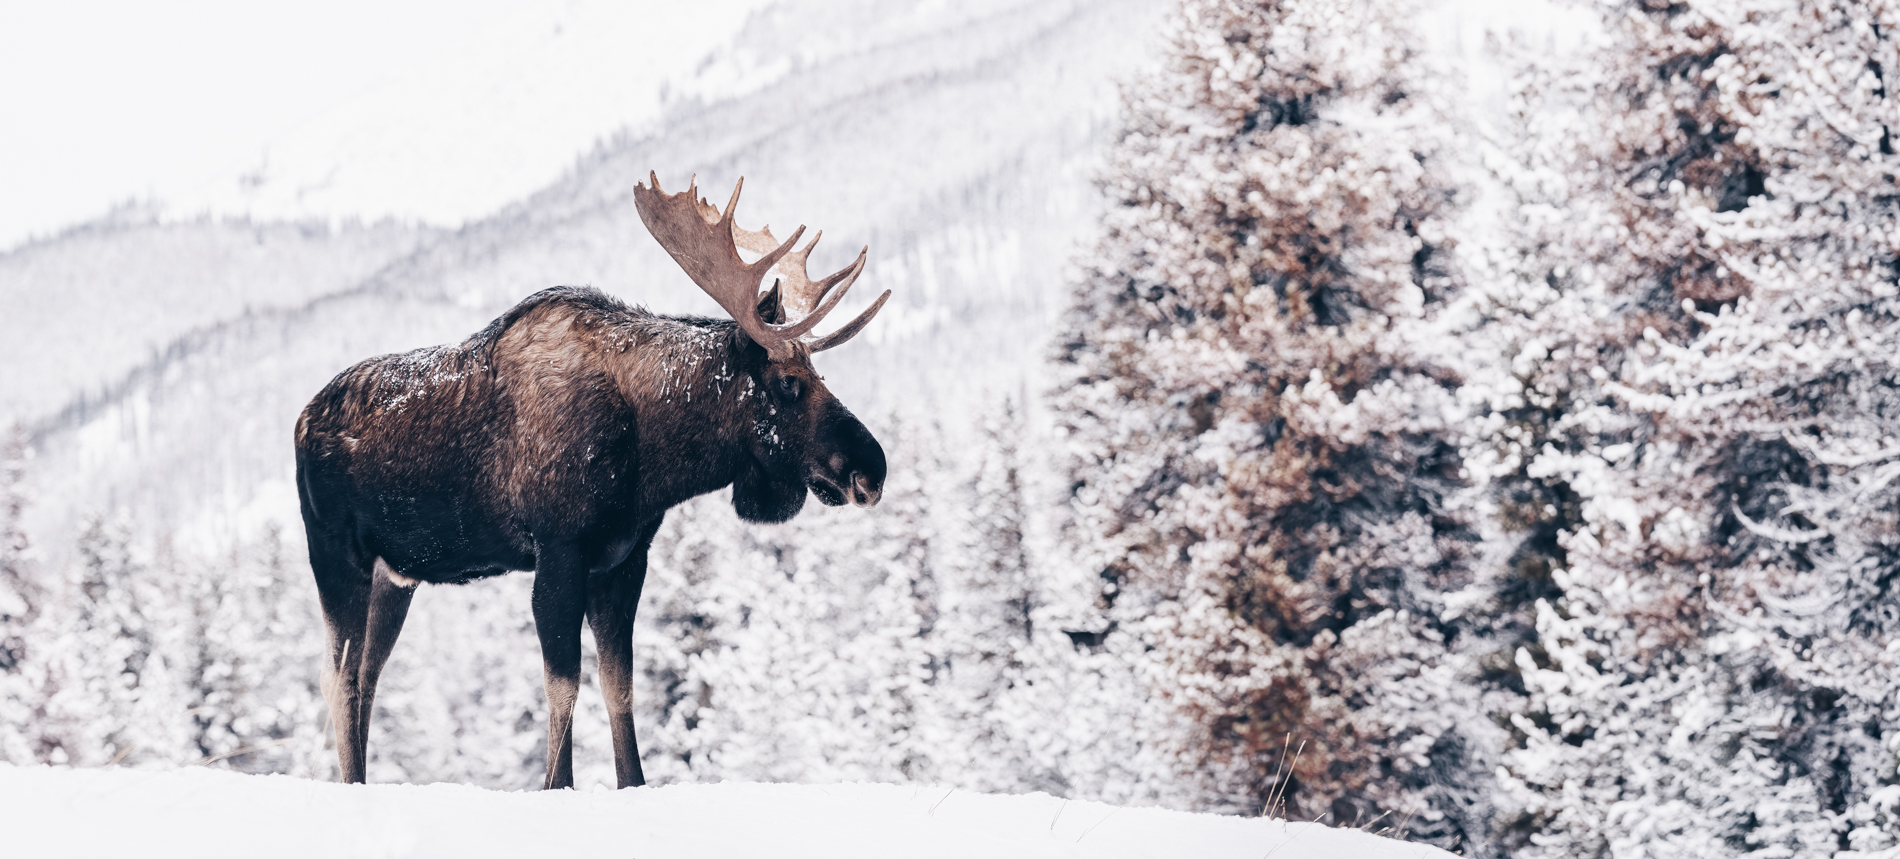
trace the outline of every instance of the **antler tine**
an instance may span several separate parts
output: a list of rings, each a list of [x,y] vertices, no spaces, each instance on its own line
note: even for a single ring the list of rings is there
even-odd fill
[[[868,245],[861,248],[860,254],[856,261],[819,282],[813,298],[814,301],[821,301],[832,289],[837,288],[839,297],[852,286],[866,264],[868,253]],[[811,249],[808,245],[806,252]]]
[[[850,322],[828,335],[807,342],[811,353],[815,353],[836,347],[851,339],[870,322],[892,294],[887,288],[873,304]]]
[[[734,213],[742,191],[744,178],[740,177],[735,185],[730,200],[720,219],[729,223],[733,222]]]

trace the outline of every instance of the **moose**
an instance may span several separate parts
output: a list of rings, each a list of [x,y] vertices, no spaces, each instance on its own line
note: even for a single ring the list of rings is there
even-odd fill
[[[532,611],[544,661],[549,718],[546,789],[572,787],[571,719],[579,685],[583,617],[595,639],[620,788],[644,784],[631,710],[631,634],[652,540],[669,508],[731,485],[733,507],[743,520],[780,523],[800,512],[809,491],[829,506],[878,504],[886,474],[885,452],[867,428],[827,390],[810,356],[845,343],[866,326],[890,296],[888,289],[860,315],[828,336],[811,334],[864,270],[868,246],[845,269],[813,282],[805,266],[822,233],[798,251],[803,225],[785,242],[734,224],[742,178],[723,213],[689,190],[669,196],[650,172],[651,186],[636,184],[635,205],[645,226],[690,278],[725,310],[730,319],[655,315],[590,288],[554,287],[529,296],[466,341],[367,359],[335,377],[302,411],[295,428],[297,489],[328,639],[321,684],[333,720],[342,781],[364,782],[367,735],[375,689],[419,583],[458,584],[515,570],[533,570]],[[776,269],[779,277],[761,294],[762,278]]]

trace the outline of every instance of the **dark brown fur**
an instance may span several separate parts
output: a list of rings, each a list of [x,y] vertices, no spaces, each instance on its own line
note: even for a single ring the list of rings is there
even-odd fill
[[[631,718],[631,626],[645,572],[647,549],[668,507],[732,484],[738,514],[754,521],[783,521],[801,509],[808,488],[828,504],[875,505],[886,473],[883,452],[869,432],[827,391],[804,352],[775,363],[731,321],[656,316],[589,289],[561,287],[533,295],[465,342],[370,359],[340,374],[306,406],[296,426],[298,485],[314,571],[330,635],[323,685],[335,719],[343,780],[363,781],[367,728],[377,677],[395,641],[417,582],[459,583],[512,570],[536,570],[533,609],[546,663],[550,716],[548,788],[572,785],[570,723],[580,667],[580,626],[584,616],[596,635],[621,787],[643,783]]]

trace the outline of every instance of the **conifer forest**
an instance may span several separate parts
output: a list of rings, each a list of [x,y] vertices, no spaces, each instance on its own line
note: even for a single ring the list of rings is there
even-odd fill
[[[640,226],[630,194],[649,173],[717,196],[746,176],[746,225],[809,223],[835,234],[812,268],[831,272],[869,244],[865,282],[839,320],[888,287],[892,302],[859,339],[815,362],[888,452],[891,473],[876,509],[808,507],[785,525],[742,523],[723,492],[675,508],[656,538],[634,633],[634,712],[647,779],[659,784],[729,780],[921,784],[1363,826],[1480,857],[1900,857],[1900,187],[1899,4],[1883,0],[1574,0],[1556,37],[1490,36],[1450,48],[1425,0],[988,0],[901,27],[866,13],[858,41],[746,92],[673,101],[660,127],[597,142],[558,182],[465,226],[161,216],[132,209],[0,253],[0,534],[0,762],[132,767],[204,766],[335,780],[338,768],[317,673],[324,635],[292,481],[291,426],[301,405],[338,371],[372,355],[461,339],[544,286],[587,283],[659,313],[716,313]],[[368,780],[532,788],[543,778],[546,709],[526,572],[455,586],[423,586],[374,702]],[[577,784],[614,784],[591,643],[574,728]],[[736,38],[759,52],[843,24],[794,0],[755,14]]]

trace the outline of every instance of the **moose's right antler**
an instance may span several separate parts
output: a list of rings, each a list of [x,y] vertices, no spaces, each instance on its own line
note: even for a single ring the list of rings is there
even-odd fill
[[[818,238],[798,252],[791,251],[806,229],[801,225],[786,242],[778,245],[767,228],[756,232],[737,227],[733,219],[743,182],[741,177],[723,214],[696,196],[696,183],[680,194],[664,194],[654,173],[650,173],[651,187],[640,183],[634,190],[636,206],[646,227],[696,284],[713,297],[740,327],[777,362],[794,356],[802,339],[837,305],[864,267],[868,248],[849,266],[815,283],[805,274],[805,263]],[[781,324],[767,323],[759,312],[759,286],[764,276],[777,264],[784,276],[779,286],[789,321]],[[817,352],[842,344],[864,327],[889,298],[888,290],[868,309],[832,335],[802,341],[807,352]],[[748,265],[737,252],[740,246],[762,256]]]

